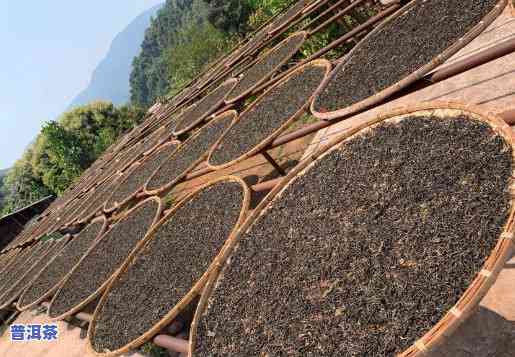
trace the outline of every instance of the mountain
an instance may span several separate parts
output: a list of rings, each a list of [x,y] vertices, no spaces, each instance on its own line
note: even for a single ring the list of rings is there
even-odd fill
[[[87,88],[77,95],[69,105],[68,110],[80,105],[86,104],[96,100],[108,100],[118,105],[127,103],[129,99],[129,76],[132,69],[132,64],[133,58],[139,54],[146,30],[150,24],[151,17],[155,16],[157,12],[162,6],[162,4],[150,9],[141,14],[136,18],[121,32],[115,37],[106,56],[99,64],[93,73],[91,80]]]

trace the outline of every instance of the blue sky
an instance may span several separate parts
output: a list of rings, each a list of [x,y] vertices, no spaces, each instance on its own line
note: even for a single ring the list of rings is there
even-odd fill
[[[27,145],[34,139],[43,123],[57,118],[77,94],[87,86],[92,72],[107,52],[112,39],[130,23],[134,18],[147,9],[165,1],[163,0],[104,0],[74,1],[56,0],[34,1],[0,0],[0,169],[10,167],[22,154]]]

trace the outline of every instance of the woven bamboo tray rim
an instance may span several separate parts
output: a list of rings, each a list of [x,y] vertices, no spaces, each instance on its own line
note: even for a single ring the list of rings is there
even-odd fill
[[[230,63],[240,51],[242,49],[254,38],[258,35],[264,34],[266,35],[265,31],[274,20],[278,17],[284,14],[285,8],[276,14],[272,16],[268,19],[252,32],[246,34],[243,40],[238,43],[233,49],[224,56],[222,61],[220,61],[222,65],[227,67],[231,65]]]
[[[55,217],[40,223],[36,228],[26,235],[24,239],[20,243],[20,247],[30,242],[38,240],[43,237],[50,233],[53,233],[54,227],[61,223],[57,220],[58,216]]]
[[[97,188],[100,185],[114,173],[114,170],[110,169],[111,162],[106,162],[99,167],[94,174],[90,177],[82,184],[78,187],[79,193],[77,197],[83,196],[93,189]]]
[[[142,147],[142,143],[136,143],[134,146],[124,149],[124,151],[120,153],[120,157],[115,161],[115,165],[117,171],[123,171],[129,167],[138,160],[142,153],[137,150]]]
[[[92,212],[84,216],[84,215],[79,216],[74,222],[79,225],[84,224],[88,222],[99,213],[103,214],[103,209],[105,202],[97,205],[92,211]],[[116,172],[101,184],[110,185],[116,185],[119,180],[123,177],[121,172]],[[83,212],[86,212],[93,206],[94,202],[90,202],[86,202],[81,208]],[[96,198],[94,193],[89,199],[89,201],[93,198]]]
[[[153,226],[157,224],[161,217],[164,209],[163,201],[157,197],[149,197],[139,203],[128,211],[124,212],[120,218],[105,230],[99,238],[94,243],[85,255],[83,255],[79,261],[64,278],[58,289],[52,298],[46,314],[50,317],[50,321],[55,321],[62,320],[75,314],[81,311],[105,291],[109,283],[122,267],[125,261],[111,274],[107,280],[100,285],[100,287],[81,302],[62,314],[55,317],[50,316],[52,306],[56,298],[65,286],[66,283],[84,260],[103,240],[115,225],[123,223],[131,214],[142,206],[147,204],[150,202],[154,202],[158,204],[154,218],[147,231],[147,232],[151,230]],[[126,258],[131,256],[132,251],[138,247],[137,243]]]
[[[80,213],[88,203],[90,199],[94,196],[98,189],[98,186],[90,188],[90,189],[82,198],[78,200],[72,208],[73,213],[66,214],[64,215],[65,219],[60,227],[67,228],[72,226],[80,219]]]
[[[8,268],[3,270],[0,276],[0,289],[3,288],[6,282],[4,279],[8,279],[13,270],[17,268],[18,264],[14,264],[17,263],[21,260],[25,261],[30,257],[33,252],[32,247],[28,247],[24,249],[21,252],[15,256],[14,260],[10,263]]]
[[[233,66],[227,68],[228,72],[232,76],[236,78],[238,78],[242,73],[246,71],[252,66],[259,60],[259,56],[258,58],[254,58],[254,57],[250,55],[243,58]]]
[[[148,128],[156,123],[156,121],[159,121],[164,111],[165,113],[168,108],[166,107],[161,107],[159,110],[147,116],[147,118],[140,124],[133,129],[139,134],[145,132]]]
[[[124,183],[126,179],[128,179],[133,172],[141,165],[142,161],[134,161],[131,165],[122,172],[120,174],[117,180],[112,184],[116,185],[111,193],[108,193],[108,199],[100,206],[100,211],[106,214],[110,214],[121,209],[123,205],[116,202],[112,205],[108,206],[110,199],[119,186]],[[129,201],[131,200],[126,200]]]
[[[213,78],[209,79],[201,88],[192,88],[189,96],[182,101],[178,107],[184,109],[189,107],[196,103],[200,98],[214,89],[219,85],[223,83],[223,80],[219,80],[224,78],[229,79],[231,77],[226,77],[222,78],[222,72],[216,71],[214,74]]]
[[[44,265],[39,271],[25,286],[21,287],[20,291],[17,294],[16,298],[11,301],[11,305],[17,298],[19,302],[19,299],[25,290],[31,285],[32,285],[37,278],[39,274],[44,268],[47,265]],[[71,235],[67,235],[62,238],[56,241],[55,240],[56,244],[59,244],[62,240],[64,244],[59,249],[59,251],[63,249],[69,242],[71,237]],[[19,310],[17,303],[18,304],[17,302],[16,302],[15,307]]]
[[[175,179],[160,187],[155,189],[150,189],[148,186],[155,175],[159,173],[161,167],[164,163],[150,176],[143,187],[143,193],[148,196],[164,194],[172,188],[199,164],[207,158],[209,154],[210,148],[179,175]],[[212,147],[220,141],[224,135],[234,124],[238,119],[238,113],[234,110],[229,110],[229,111],[222,113],[213,119],[182,144],[174,153],[171,159],[177,155],[180,155],[182,150],[201,134],[205,130],[218,121],[226,119],[228,117],[233,117],[232,121],[224,132],[219,137]]]
[[[2,249],[2,252],[5,252],[19,245],[33,232],[35,228],[32,226],[26,226]]]
[[[155,151],[159,149],[162,145],[171,141],[174,141],[172,132],[168,130],[167,130],[166,126],[162,125],[161,126],[160,126],[153,132],[155,133],[160,132],[160,136],[155,145],[153,145],[150,149],[143,153],[143,158],[145,158],[150,155]]]
[[[474,26],[462,37],[456,42],[443,51],[429,62],[396,83],[367,98],[343,108],[334,111],[320,112],[315,108],[316,100],[331,81],[341,70],[345,70],[346,63],[352,56],[368,39],[384,29],[393,20],[411,10],[421,2],[425,2],[427,0],[416,0],[402,7],[384,20],[370,32],[347,54],[342,59],[322,85],[316,92],[310,106],[310,110],[315,117],[325,120],[330,120],[347,116],[360,112],[381,102],[388,97],[422,78],[428,73],[439,66],[468,44],[487,28],[502,12],[506,5],[506,0],[499,0],[492,11]]]
[[[287,31],[289,26],[299,17],[305,14],[310,12],[319,2],[326,1],[324,0],[314,0],[313,2],[307,1],[301,9],[300,9],[288,19],[281,24],[274,26],[273,22],[268,25],[267,29],[267,33],[269,36],[278,34]],[[281,17],[277,18],[276,21],[285,17],[287,11],[291,8],[297,4],[292,4]],[[304,0],[299,0],[302,1]]]
[[[168,107],[165,111],[161,114],[151,123],[144,129],[142,130],[146,131],[151,130],[157,126],[161,125],[166,126],[166,122],[176,113],[176,110]]]
[[[109,196],[102,206],[102,210],[107,213],[110,213],[119,210],[135,199],[139,193],[143,191],[144,186],[148,179],[135,191],[128,195],[125,199],[120,202],[116,201],[111,203],[111,199],[117,191],[118,188],[126,183],[126,182],[134,173],[139,167],[148,161],[152,159],[152,156],[148,156],[141,161],[139,161],[133,164],[124,175],[120,177],[120,181],[118,182],[116,187],[113,191]],[[173,141],[162,144],[160,147],[156,149],[156,154],[161,152],[170,146],[175,145],[176,147],[170,156],[175,154],[180,147],[176,141]]]
[[[59,225],[59,229],[67,228],[79,217],[81,209],[86,202],[94,195],[97,189],[98,188],[94,187],[81,197],[77,198],[75,202],[70,205],[62,215],[58,217]]]
[[[24,249],[22,253],[27,254],[21,263],[23,263],[24,267],[17,267],[24,270],[27,264],[31,264],[32,259],[37,257],[43,250],[47,246],[45,242],[36,242],[28,246]],[[11,275],[13,271],[12,269],[18,269],[13,265],[11,268],[2,272],[0,284],[0,299],[5,292],[5,288],[9,288],[5,284],[4,278],[8,275],[7,279]],[[22,255],[18,256],[19,257]]]
[[[514,4],[513,0],[510,0],[509,3],[510,9],[510,13],[512,17],[515,17],[515,2]]]
[[[48,241],[41,244],[46,245],[46,247],[42,247],[40,253],[39,251],[40,256],[36,258],[35,262],[23,272],[19,278],[14,282],[13,282],[11,286],[6,289],[2,290],[0,297],[0,310],[9,307],[17,298],[17,296],[11,298],[7,300],[3,299],[14,290],[20,287],[18,286],[22,279],[24,279],[32,269],[42,261],[51,251],[57,242],[57,241],[53,240]]]
[[[9,256],[5,258],[5,263],[0,269],[0,274],[3,274],[6,269],[12,264],[14,259],[22,250],[22,248],[14,248],[10,250],[5,254],[10,254]]]
[[[172,137],[173,135],[173,131],[175,128],[178,122],[177,120],[183,112],[184,108],[180,107],[175,110],[174,110],[160,121],[159,125],[163,125],[169,132],[172,132]]]
[[[95,356],[116,356],[128,352],[132,349],[137,348],[157,334],[165,327],[171,323],[175,317],[189,305],[194,298],[200,294],[212,271],[220,266],[228,252],[227,250],[231,243],[235,238],[238,228],[243,222],[250,208],[251,193],[249,187],[241,178],[234,176],[223,176],[207,183],[188,195],[164,214],[160,221],[151,228],[143,239],[136,246],[120,268],[111,279],[96,308],[89,326],[87,336],[87,350]],[[103,352],[99,352],[94,349],[92,343],[99,314],[106,302],[110,292],[120,276],[127,272],[130,267],[153,238],[157,230],[172,217],[181,208],[197,196],[201,191],[223,182],[234,182],[240,185],[244,193],[240,213],[237,222],[217,255],[197,282],[192,286],[190,291],[156,324],[141,336],[115,351]]]
[[[296,120],[304,113],[308,110],[312,95],[301,108],[280,126],[274,132],[259,143],[250,150],[244,153],[237,158],[225,163],[217,165],[211,162],[213,154],[219,147],[226,135],[231,130],[233,126],[237,125],[238,121],[255,108],[270,92],[286,83],[293,76],[305,70],[309,67],[325,67],[325,79],[329,74],[332,67],[330,61],[323,59],[316,59],[301,66],[292,71],[292,72],[269,88],[262,94],[248,107],[238,116],[236,123],[231,126],[214,145],[210,150],[207,159],[207,166],[214,170],[218,170],[232,166],[253,156],[269,145],[272,141],[282,133]]]
[[[10,259],[12,258],[14,250],[12,250],[2,254],[2,255],[0,258],[0,276],[1,276],[3,272],[10,263]]]
[[[277,50],[294,37],[300,37],[301,39],[298,44],[297,43],[280,62],[264,75],[250,87],[235,97],[231,96],[232,92],[233,91],[229,92],[225,101],[226,104],[232,104],[249,95],[256,88],[260,85],[266,82],[271,76],[291,59],[299,50],[305,42],[309,34],[305,31],[301,31],[292,34],[272,48],[263,53],[257,60],[255,64],[268,56],[273,52]],[[245,78],[245,73],[243,73],[242,78]],[[238,79],[238,84],[240,81]]]
[[[0,268],[1,266],[0,271],[5,266],[4,264],[6,259],[8,259],[9,253],[9,251],[5,252],[0,253]]]
[[[29,290],[33,283],[37,281],[37,280],[50,264],[57,258],[59,254],[56,254],[45,266],[33,280],[31,284],[27,286],[21,294],[16,304],[16,308],[21,311],[24,311],[38,305],[54,294],[62,283],[64,278],[64,275],[55,285],[42,295],[36,300],[25,305],[20,305],[20,303],[27,291]],[[105,216],[100,216],[91,221],[90,225],[91,224],[99,222],[102,222],[102,226],[97,236],[93,242],[94,242],[100,237],[107,227],[108,222]],[[65,249],[72,240],[70,237],[66,245],[60,250]],[[77,236],[81,234],[79,232],[74,239],[78,239]],[[89,246],[88,250],[91,248]]]
[[[49,229],[51,222],[42,222],[37,226],[39,227],[35,227],[28,232],[24,233],[23,237],[19,237],[22,239],[19,241],[12,247],[10,249],[18,247],[19,248],[23,247],[27,245],[27,243],[37,240],[46,234]]]
[[[224,63],[224,67],[231,67],[243,57],[249,55],[249,53],[254,52],[255,49],[260,47],[270,39],[270,35],[269,35],[267,30],[270,24],[269,24],[261,29],[253,33],[253,35],[247,39],[247,42],[241,45],[232,52]]]
[[[164,142],[168,140],[173,134],[167,132],[165,127],[161,125],[156,128],[147,133],[147,131],[141,134],[145,136],[140,139],[144,145],[151,141],[153,142],[151,146],[146,150],[142,152],[143,157],[147,156],[152,153],[153,150],[158,147]]]
[[[3,252],[5,253],[14,248],[20,247],[22,244],[22,243],[26,236],[29,234],[23,231],[13,238],[13,240],[4,247],[2,251]]]
[[[375,118],[352,128],[331,140],[301,162],[275,187],[271,191],[248,217],[238,230],[232,251],[219,271],[213,274],[202,295],[193,321],[190,333],[190,357],[196,356],[194,351],[199,321],[209,305],[212,293],[223,277],[224,270],[230,265],[230,256],[238,251],[238,238],[246,232],[272,207],[274,202],[282,196],[288,187],[312,168],[319,160],[337,150],[349,140],[383,122],[393,122],[403,120],[407,116],[418,116],[430,114],[439,118],[444,114],[466,113],[469,117],[488,124],[496,134],[500,135],[512,149],[512,160],[515,165],[515,148],[513,135],[509,126],[499,117],[495,114],[486,112],[474,106],[453,102],[429,102],[422,104],[403,107],[393,111],[380,114]],[[417,357],[426,356],[429,352],[449,338],[452,334],[474,311],[495,281],[506,262],[511,256],[514,250],[515,210],[515,196],[512,196],[509,217],[495,247],[479,272],[476,277],[457,302],[440,320],[434,327],[421,337],[398,357]],[[511,177],[515,177],[515,166]]]
[[[92,188],[102,185],[105,181],[109,180],[113,176],[123,171],[119,170],[116,166],[116,163],[111,164],[106,166],[105,171],[95,180],[95,184]]]
[[[197,101],[208,93],[216,88],[225,81],[229,79],[238,79],[230,74],[230,70],[225,69],[225,70],[218,72],[205,86],[200,89],[197,89],[193,94],[190,99],[182,104],[185,106],[189,106]],[[225,105],[225,99],[222,105]],[[229,92],[226,93],[229,94]]]
[[[172,135],[178,136],[190,131],[204,121],[208,116],[214,112],[224,104],[226,98],[237,84],[238,80],[234,78],[230,78],[205,95],[204,97],[185,109],[177,123]],[[203,100],[208,97],[220,88],[225,86],[229,86],[226,91],[225,95],[218,101],[209,108],[205,113],[201,115],[194,121],[181,129],[181,125],[187,118],[188,111],[200,105]]]
[[[0,284],[2,289],[6,286],[12,276],[20,267],[20,263],[27,261],[33,256],[34,250],[29,247],[18,254],[14,260],[15,263],[10,264],[9,268],[5,270],[0,278]],[[0,295],[4,295],[5,290],[2,290]]]

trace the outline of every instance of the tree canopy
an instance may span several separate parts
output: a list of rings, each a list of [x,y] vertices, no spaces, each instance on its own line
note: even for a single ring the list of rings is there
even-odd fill
[[[134,58],[130,80],[131,106],[115,107],[112,103],[98,102],[80,107],[65,113],[56,120],[45,123],[39,135],[3,179],[3,187],[0,193],[0,206],[3,200],[3,213],[8,213],[50,194],[59,195],[76,179],[123,133],[138,124],[144,116],[144,108],[151,107],[159,97],[173,95],[179,91],[209,64],[234,47],[248,31],[255,30],[268,19],[293,4],[296,0],[167,0],[146,31],[139,55]],[[307,57],[357,25],[356,21],[371,16],[366,7],[358,7],[329,27],[323,33],[312,35],[296,56],[302,58]],[[346,44],[332,51],[325,56],[338,58],[353,45]]]
[[[139,123],[142,119],[144,114],[143,110],[128,106],[118,107],[106,102],[97,102],[77,108],[65,113],[55,121],[50,121],[44,124],[39,135],[5,176],[2,191],[4,196],[3,213],[6,214],[49,195],[59,195],[95,161],[122,133],[127,131]]]

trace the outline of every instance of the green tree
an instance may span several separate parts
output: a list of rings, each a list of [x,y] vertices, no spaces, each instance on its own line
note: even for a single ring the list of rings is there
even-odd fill
[[[190,24],[181,30],[181,41],[175,46],[166,51],[166,56],[168,60],[168,75],[170,79],[170,90],[169,94],[173,95],[198,74],[205,66],[213,61],[228,49],[231,45],[231,40],[226,34],[216,28],[206,20],[198,24]]]
[[[255,29],[257,28],[267,20],[271,17],[276,15],[281,12],[289,6],[290,6],[298,0],[247,0],[249,6],[251,10],[251,14],[249,15],[248,22],[250,28]]]
[[[248,30],[248,19],[252,12],[251,1],[231,0],[205,0],[209,5],[208,19],[212,25],[218,29],[227,33],[242,33]]]
[[[4,178],[2,191],[3,201],[3,213],[6,214],[51,194],[61,194],[122,134],[141,122],[145,113],[142,109],[130,106],[115,107],[112,103],[97,102],[77,108],[63,114],[58,120],[47,122],[35,140]]]
[[[38,176],[34,174],[33,169],[30,163],[33,150],[29,147],[25,152],[21,159],[17,160],[4,178],[2,189],[3,201],[2,214],[8,214],[50,195],[55,193],[46,186]]]
[[[53,191],[60,194],[113,143],[122,133],[127,131],[139,123],[144,115],[143,110],[125,106],[117,109],[112,103],[97,102],[85,106],[79,107],[65,113],[56,121],[52,121],[45,124],[35,143],[31,163],[35,174],[40,177],[43,183]]]
[[[158,97],[166,95],[170,89],[170,78],[166,75],[169,73],[168,66],[169,62],[166,57],[166,51],[181,42],[179,33],[185,24],[190,23],[196,23],[196,20],[207,18],[207,5],[201,0],[167,0],[165,4],[158,12],[156,18],[152,19],[150,27],[146,31],[144,39],[142,43],[140,55],[133,60],[133,66],[130,77],[130,81],[131,103],[144,107],[150,107]]]

